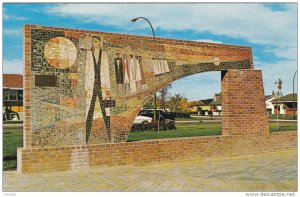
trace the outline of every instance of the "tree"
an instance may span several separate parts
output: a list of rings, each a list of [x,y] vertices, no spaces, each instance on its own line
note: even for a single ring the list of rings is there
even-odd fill
[[[284,118],[286,114],[286,111],[287,107],[284,103],[282,107],[284,111]]]
[[[275,82],[275,85],[277,85],[277,92],[275,93],[273,89],[272,94],[274,96],[275,96],[276,105],[275,106],[277,109],[276,108],[277,118],[277,131],[279,127],[278,126],[278,115],[280,112],[280,105],[278,105],[279,99],[282,95],[282,81],[279,77],[278,81]],[[278,108],[279,108],[279,112],[278,113]]]
[[[176,94],[173,96],[171,96],[167,102],[171,112],[178,112],[179,110],[180,102],[183,97],[181,94]]]
[[[149,101],[143,106],[144,108],[149,109],[153,109],[154,107],[154,98],[152,97],[150,97]]]
[[[182,112],[189,112],[189,103],[187,99],[188,98],[182,98],[180,101],[180,108]]]
[[[173,87],[170,85],[164,87],[158,91],[160,95],[158,100],[160,104],[160,107],[163,109],[165,109],[167,101],[168,93],[169,95],[168,90]]]

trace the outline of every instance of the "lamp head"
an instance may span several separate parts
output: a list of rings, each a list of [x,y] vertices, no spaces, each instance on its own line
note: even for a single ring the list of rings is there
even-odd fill
[[[134,22],[138,20],[138,18],[135,18],[131,19],[131,22]]]

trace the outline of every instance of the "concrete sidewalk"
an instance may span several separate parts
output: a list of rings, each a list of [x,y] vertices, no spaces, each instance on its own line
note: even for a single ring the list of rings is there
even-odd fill
[[[279,119],[278,118],[278,122],[297,122],[297,120],[287,120]],[[269,122],[276,122],[277,120],[277,119],[269,119]]]
[[[214,158],[190,161],[166,163],[144,166],[129,166],[101,167],[76,171],[30,174],[19,174],[15,171],[7,171],[3,173],[3,189],[5,192],[38,191],[241,191],[245,192],[254,191],[297,191],[297,150],[291,150],[289,151],[277,152],[230,157]]]

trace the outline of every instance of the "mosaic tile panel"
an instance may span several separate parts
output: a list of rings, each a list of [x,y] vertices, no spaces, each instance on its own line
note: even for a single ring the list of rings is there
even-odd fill
[[[55,75],[36,75],[35,78],[35,86],[38,87],[56,87],[57,85],[57,79]]]
[[[157,90],[180,78],[198,73],[210,71],[220,71],[224,69],[253,69],[251,49],[247,47],[166,39],[108,33],[26,25],[24,35],[30,37],[30,42],[26,42],[24,46],[30,46],[30,87],[25,87],[26,91],[30,91],[30,120],[30,126],[25,130],[26,136],[31,138],[27,145],[32,147],[57,146],[83,144],[94,144],[126,141],[132,122],[141,108]]]

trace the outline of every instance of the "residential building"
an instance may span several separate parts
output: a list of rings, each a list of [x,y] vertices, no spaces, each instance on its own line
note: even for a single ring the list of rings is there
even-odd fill
[[[188,103],[189,107],[189,112],[192,113],[198,113],[199,109],[200,106],[204,104],[203,103],[200,99],[199,101],[191,101]]]
[[[19,113],[20,111],[22,114],[23,110],[23,76],[18,74],[3,74],[3,106],[4,108],[7,107],[11,110]]]
[[[266,95],[265,98],[266,105],[266,109],[268,114],[274,114],[274,104],[272,103],[275,98],[275,96],[271,95]]]
[[[218,94],[214,94],[213,102],[214,101],[220,100],[218,99],[221,98],[221,93],[216,93]]]
[[[212,102],[210,104],[213,108],[213,115],[221,115],[222,113],[222,99],[221,92],[219,95],[217,94],[216,93]]]
[[[201,100],[201,101],[203,104],[199,106],[199,110],[198,114],[203,115],[208,115],[208,110],[209,112],[211,107],[210,104],[213,100],[214,99],[204,99],[206,100]]]
[[[189,102],[189,112],[192,113],[197,113],[199,115],[204,115],[206,114],[207,116],[207,113],[210,109],[211,106],[209,104],[214,100],[212,99],[203,99],[205,100],[193,101]]]
[[[276,114],[276,113],[288,115],[293,115],[293,111],[295,110],[295,114],[297,114],[297,94],[294,94],[294,96],[291,92],[291,94],[288,94],[279,98],[279,100],[277,101],[274,99],[272,102],[273,106],[274,104],[274,109],[273,113]],[[293,110],[293,105],[296,108],[294,109]],[[278,105],[278,108],[275,106]]]

